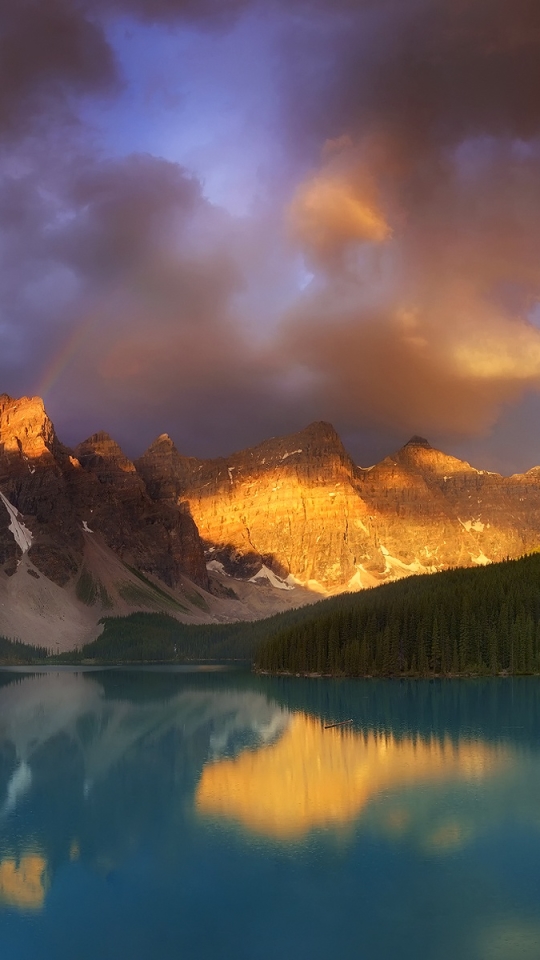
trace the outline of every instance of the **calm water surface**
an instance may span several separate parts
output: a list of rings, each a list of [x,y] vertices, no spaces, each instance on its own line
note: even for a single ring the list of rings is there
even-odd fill
[[[20,672],[0,670],[0,960],[298,960],[538,960],[540,956],[540,681],[378,682],[257,678],[239,671],[136,670]],[[325,730],[325,724],[351,718],[352,724]]]

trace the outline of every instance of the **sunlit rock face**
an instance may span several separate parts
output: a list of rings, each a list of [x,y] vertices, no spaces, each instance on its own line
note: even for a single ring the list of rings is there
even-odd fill
[[[482,779],[500,769],[505,762],[504,753],[479,742],[463,742],[457,747],[448,742],[400,740],[371,732],[366,735],[338,728],[325,729],[320,720],[296,713],[282,737],[272,745],[245,751],[235,758],[206,764],[196,794],[196,808],[201,815],[235,821],[257,833],[280,839],[300,838],[313,829],[345,825],[356,819],[375,797],[409,785]]]
[[[0,398],[0,490],[19,513],[33,536],[27,557],[37,572],[62,587],[75,578],[82,566],[88,529],[103,538],[104,544],[123,559],[174,588],[183,574],[203,586],[207,586],[207,574],[201,541],[188,509],[152,500],[134,466],[106,433],[96,433],[72,452],[61,444],[39,398],[13,399],[4,394]],[[10,519],[5,504],[0,503],[0,560],[4,573],[13,576],[23,552],[10,531]]]
[[[30,853],[22,856],[19,860],[9,857],[0,860],[0,903],[26,911],[38,910],[43,907],[48,884],[47,877],[47,864],[44,858],[38,854]]]
[[[518,556],[537,546],[540,540],[540,470],[508,478],[478,470],[466,463],[433,449],[424,438],[414,437],[400,451],[373,467],[361,468],[352,463],[331,425],[316,422],[296,435],[274,439],[226,458],[202,461],[181,456],[167,436],[160,437],[135,465],[154,499],[177,503],[187,501],[206,547],[206,557],[211,570],[248,579],[257,575],[260,585],[268,582],[267,570],[284,580],[283,588],[294,586],[295,580],[316,590],[329,592],[367,587],[416,573],[432,572],[454,566],[476,565]]]
[[[79,511],[90,519],[92,528],[103,535],[108,546],[143,570],[153,574],[171,587],[176,585],[182,573],[203,586],[207,586],[207,574],[202,546],[197,529],[188,511],[170,503],[158,503],[149,497],[144,483],[132,463],[108,434],[101,432],[91,437],[73,451],[81,469],[74,477],[73,487]]]
[[[0,398],[0,434],[2,438],[3,467],[10,461],[12,469],[22,466],[21,461],[43,458],[52,463],[57,442],[53,426],[45,412],[43,401],[38,397],[14,400],[4,393]]]
[[[84,541],[75,506],[70,498],[68,489],[69,453],[59,442],[40,398],[23,398],[16,401],[4,394],[0,399],[0,489],[22,516],[34,538],[27,554],[35,569],[62,587],[76,574],[82,558]],[[12,559],[19,560],[23,552],[18,544],[14,556],[7,559],[3,569],[8,575],[15,573],[16,565]]]
[[[398,452],[367,471],[360,471],[359,495],[369,504],[381,548],[388,553],[387,566],[399,574],[401,563],[412,567],[411,572],[467,565],[483,564],[521,555],[537,545],[540,537],[540,484],[533,482],[527,474],[508,478],[476,469],[469,464],[434,449],[422,438],[414,438]]]
[[[136,465],[157,497],[176,496],[187,500],[201,536],[207,546],[207,559],[223,565],[227,573],[248,578],[257,574],[263,564],[284,580],[290,575],[315,589],[343,585],[356,573],[356,553],[381,566],[380,555],[370,542],[366,505],[357,494],[354,465],[333,428],[326,423],[317,423],[290,437],[272,439],[254,448],[223,458],[207,461],[191,461],[174,454],[166,459],[160,449],[151,449]],[[366,585],[372,581],[366,573]]]
[[[236,599],[227,584],[227,576],[254,583],[241,588],[255,594],[256,616],[321,594],[365,588],[413,574],[516,557],[537,547],[540,541],[540,468],[508,478],[482,471],[432,448],[424,438],[415,437],[394,455],[369,468],[358,467],[351,460],[332,426],[320,421],[289,437],[275,438],[226,458],[202,461],[181,455],[167,435],[160,436],[139,461],[131,462],[111,436],[98,432],[71,451],[61,444],[40,398],[13,399],[4,394],[0,398],[0,495],[0,573],[3,609],[25,606],[25,590],[13,587],[24,567],[24,581],[33,589],[36,619],[47,606],[51,617],[53,600],[35,586],[41,576],[74,594],[83,571],[92,568],[99,583],[108,576],[108,594],[119,613],[130,612],[121,590],[131,597],[140,594],[140,584],[122,582],[132,575],[125,564],[161,581],[170,589],[182,589],[183,576],[218,595],[219,600]],[[18,626],[13,620],[8,635],[35,639],[36,623]],[[115,573],[108,558],[107,575],[102,570],[101,548],[114,552]],[[72,633],[86,636],[83,622]]]

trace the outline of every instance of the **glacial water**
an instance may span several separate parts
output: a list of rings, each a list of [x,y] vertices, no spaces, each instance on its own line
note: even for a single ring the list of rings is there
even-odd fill
[[[258,678],[240,670],[132,669],[124,670],[0,671],[0,960],[359,960],[537,960],[540,956],[540,682],[536,679],[422,682],[342,681]]]

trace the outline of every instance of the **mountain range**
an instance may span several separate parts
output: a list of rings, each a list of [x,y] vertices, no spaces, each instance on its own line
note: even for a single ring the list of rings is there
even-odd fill
[[[455,566],[481,565],[535,550],[540,542],[540,467],[509,477],[481,470],[432,448],[425,438],[414,437],[395,453],[370,468],[354,464],[330,423],[318,422],[291,436],[274,438],[225,458],[201,460],[181,454],[168,435],[161,435],[138,460],[130,461],[109,434],[98,432],[71,450],[60,442],[40,398],[0,396],[0,634],[65,651],[98,635],[100,617],[140,610],[163,610],[188,623],[258,618],[332,594],[370,587],[416,573],[429,573]]]

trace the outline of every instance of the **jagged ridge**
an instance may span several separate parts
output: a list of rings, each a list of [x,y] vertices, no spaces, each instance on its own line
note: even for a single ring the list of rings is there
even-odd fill
[[[432,447],[426,439],[414,435],[400,450],[369,469],[354,465],[332,425],[320,421],[291,436],[273,438],[227,457],[203,460],[180,454],[170,437],[163,433],[136,462],[130,461],[109,434],[98,432],[71,451],[61,444],[39,398],[14,399],[0,396],[0,490],[33,538],[24,560],[33,576],[45,576],[61,587],[72,587],[80,576],[91,536],[122,561],[173,589],[180,588],[184,577],[221,596],[222,612],[229,603],[235,617],[248,594],[240,582],[272,603],[272,596],[294,594],[296,603],[305,602],[311,591],[328,593],[371,586],[412,574],[515,557],[536,548],[540,540],[540,468],[508,478],[479,470]],[[24,551],[14,536],[12,517],[0,502],[0,578],[14,576]]]

